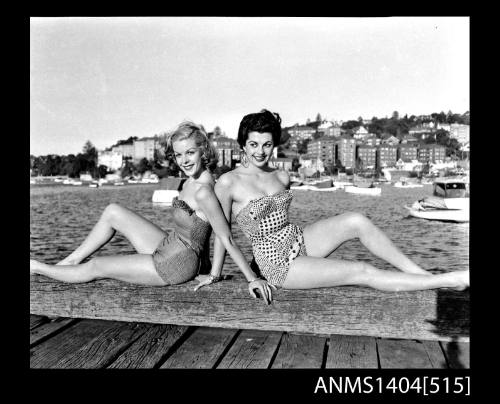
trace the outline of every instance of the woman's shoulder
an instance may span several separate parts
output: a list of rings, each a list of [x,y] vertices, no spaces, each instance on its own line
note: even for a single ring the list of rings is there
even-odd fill
[[[286,187],[289,185],[290,181],[290,177],[287,171],[278,169],[275,170],[274,174],[279,181]]]
[[[200,183],[195,192],[194,195],[195,200],[198,202],[205,200],[216,194],[214,192],[214,188],[213,184],[209,183]]]
[[[231,186],[234,182],[238,174],[235,170],[233,170],[223,174],[217,179],[216,186],[218,188],[222,187],[227,188]]]

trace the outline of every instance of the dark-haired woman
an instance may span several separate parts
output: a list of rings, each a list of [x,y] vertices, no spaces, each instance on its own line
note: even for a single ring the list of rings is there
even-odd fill
[[[238,142],[242,150],[242,163],[238,168],[221,176],[214,188],[229,223],[232,213],[241,229],[251,241],[254,256],[262,274],[271,285],[291,289],[317,288],[344,285],[362,285],[385,291],[407,291],[446,287],[463,289],[469,286],[469,270],[452,272],[434,275],[422,269],[401,252],[381,230],[362,214],[350,212],[324,219],[301,228],[288,222],[288,210],[293,197],[289,187],[290,180],[287,172],[271,168],[268,163],[274,149],[279,143],[281,132],[281,120],[278,114],[263,110],[258,113],[246,115],[241,122],[238,134]],[[398,268],[401,272],[381,270],[366,262],[325,258],[346,241],[357,237],[369,251]],[[212,271],[219,273],[224,261],[225,251],[223,242],[216,237],[215,244]]]

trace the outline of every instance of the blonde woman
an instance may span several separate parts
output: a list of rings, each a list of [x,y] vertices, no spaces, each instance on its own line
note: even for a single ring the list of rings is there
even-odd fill
[[[255,290],[269,303],[272,299],[271,288],[265,280],[256,277],[241,252],[234,243],[231,232],[214,191],[214,180],[209,168],[216,162],[216,152],[211,144],[203,127],[192,122],[183,122],[169,137],[167,143],[167,155],[172,157],[188,178],[185,182],[178,198],[173,200],[173,232],[167,234],[160,228],[138,214],[118,204],[111,204],[106,207],[97,223],[81,245],[67,257],[55,265],[48,265],[35,260],[30,260],[30,273],[44,275],[65,282],[87,282],[95,279],[110,278],[130,283],[159,286],[180,284],[195,279],[202,265],[209,263],[209,238],[213,227],[218,238],[247,278],[251,295],[256,297]],[[94,257],[85,263],[81,263],[111,240],[116,231],[120,232],[129,240],[136,250],[138,254]],[[216,274],[201,275],[197,278],[202,286],[221,280],[219,267]]]

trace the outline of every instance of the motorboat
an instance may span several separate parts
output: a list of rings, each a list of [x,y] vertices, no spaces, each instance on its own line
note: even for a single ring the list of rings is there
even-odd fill
[[[172,204],[172,200],[180,194],[178,190],[173,190],[161,189],[159,190],[155,190],[152,197],[152,202],[154,203],[158,203],[164,205],[169,206]]]
[[[344,191],[347,193],[359,194],[364,195],[378,196],[382,194],[381,193],[382,189],[379,187],[371,186],[367,187],[355,185],[346,185],[348,186],[344,186]]]
[[[411,207],[405,206],[411,216],[430,220],[434,220],[458,222],[469,222],[469,196],[467,192],[466,184],[463,180],[449,179],[442,179],[434,181],[433,188],[433,195],[424,198],[413,203]]]
[[[308,184],[304,184],[302,185],[292,185],[289,189],[296,190],[312,191],[329,192],[334,191],[340,188],[333,187],[319,187],[315,185]]]
[[[420,188],[424,186],[421,184],[416,183],[412,183],[405,181],[398,181],[394,183],[393,186],[397,188]]]

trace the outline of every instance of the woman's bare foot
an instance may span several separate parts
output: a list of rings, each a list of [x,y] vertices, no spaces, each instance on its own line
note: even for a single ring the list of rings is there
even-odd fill
[[[470,283],[470,274],[469,270],[462,270],[458,271],[455,271],[454,274],[456,274],[457,286],[453,289],[460,291],[462,291],[469,287]]]
[[[67,257],[55,264],[56,265],[76,265],[80,263],[80,262],[76,260],[71,258],[71,256],[69,256]]]
[[[37,272],[41,269],[43,269],[48,267],[48,265],[43,263],[36,260],[30,259],[30,274],[40,274],[40,272]]]

